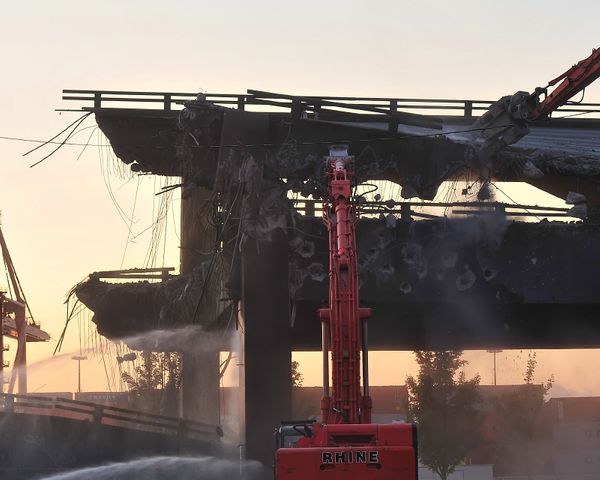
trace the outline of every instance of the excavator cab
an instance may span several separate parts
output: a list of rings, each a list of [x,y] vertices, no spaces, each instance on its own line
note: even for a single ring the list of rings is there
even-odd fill
[[[313,434],[313,426],[314,420],[304,420],[300,421],[284,421],[275,433],[276,441],[276,450],[283,448],[293,448],[297,446],[300,439],[305,437],[310,438]]]

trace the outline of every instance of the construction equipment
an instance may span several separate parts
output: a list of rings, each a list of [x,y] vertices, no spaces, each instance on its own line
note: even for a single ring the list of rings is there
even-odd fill
[[[17,340],[17,345],[13,367],[8,389],[8,393],[13,393],[16,381],[18,377],[18,390],[21,395],[27,392],[26,350],[28,342],[41,342],[50,340],[49,334],[41,329],[40,325],[34,321],[30,311],[3,234],[0,226],[0,249],[9,281],[10,292],[14,298],[8,298],[4,293],[0,293],[0,301],[1,305],[0,312],[1,329],[0,334],[0,352],[8,350],[3,341],[4,336]],[[3,370],[9,365],[4,362],[3,355],[0,356],[0,393],[3,392]]]
[[[371,423],[371,400],[369,394],[367,325],[372,310],[359,307],[359,290],[355,236],[355,224],[358,218],[358,203],[352,197],[352,173],[350,169],[353,158],[348,154],[346,145],[331,147],[326,163],[330,181],[323,213],[329,236],[330,269],[329,308],[318,310],[322,324],[323,390],[320,421],[284,422],[277,432],[277,449],[275,463],[276,480],[342,479],[412,480],[417,478],[417,450],[415,425],[405,423],[379,425]],[[330,352],[331,356],[331,389],[329,381]],[[361,365],[363,384],[361,388]]]
[[[490,179],[492,167],[491,162],[493,156],[506,147],[515,143],[530,132],[528,126],[531,122],[545,119],[558,108],[566,104],[573,96],[582,91],[600,76],[600,48],[592,51],[591,55],[573,66],[565,72],[549,82],[546,87],[538,87],[531,93],[519,91],[512,95],[505,96],[491,105],[489,109],[470,128],[472,135],[470,140],[475,148],[481,167],[483,181]],[[548,87],[554,86],[561,80],[563,81],[548,95]],[[544,100],[540,100],[541,95],[545,96]]]

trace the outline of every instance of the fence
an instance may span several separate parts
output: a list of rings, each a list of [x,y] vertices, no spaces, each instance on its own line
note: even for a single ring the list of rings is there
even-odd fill
[[[82,401],[60,398],[29,395],[23,395],[1,394],[0,399],[0,412],[7,414],[21,414],[58,417],[111,426],[176,436],[183,438],[215,442],[222,434],[220,427],[211,426],[205,423],[136,411],[112,406],[101,405]]]
[[[252,90],[244,94],[204,93],[202,98],[217,105],[236,108],[240,110],[271,111],[281,111],[293,114],[302,114],[318,115],[328,112],[361,114],[391,117],[399,121],[410,116],[414,123],[419,120],[414,113],[434,113],[438,115],[451,115],[472,118],[478,112],[486,111],[493,102],[489,100],[457,99],[438,99],[330,96],[295,96]],[[199,93],[169,92],[142,92],[128,91],[64,89],[62,100],[88,103],[82,110],[95,110],[127,104],[132,108],[139,109],[150,108],[168,111],[179,109],[187,102],[197,98]],[[555,111],[560,114],[576,115],[591,114],[600,115],[600,103],[579,103],[571,102]]]

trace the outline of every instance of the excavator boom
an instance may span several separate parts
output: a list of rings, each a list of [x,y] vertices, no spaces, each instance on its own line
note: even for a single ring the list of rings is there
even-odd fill
[[[600,77],[600,48],[594,49],[589,57],[579,62],[562,74],[553,80],[549,82],[548,86],[553,86],[562,81],[533,111],[530,116],[531,121],[546,117],[558,108],[564,105],[578,93]],[[542,91],[548,91],[547,88]]]
[[[600,77],[600,49],[595,49],[589,57],[579,62],[568,70],[554,79],[545,87],[537,87],[532,94],[521,90],[512,95],[505,96],[493,103],[485,113],[477,119],[470,129],[471,133],[469,140],[475,151],[475,156],[481,170],[481,178],[485,184],[491,178],[493,167],[493,157],[503,149],[517,142],[529,133],[529,124],[534,121],[541,120],[547,117],[558,108],[566,104],[575,95],[583,90],[595,80]],[[562,80],[562,82],[548,95],[548,87],[555,85]],[[542,102],[540,98],[544,93],[546,97]]]
[[[277,432],[277,448],[275,463],[275,479],[280,480],[417,480],[417,443],[415,426],[407,423],[380,425],[371,423],[371,400],[369,396],[368,371],[367,321],[371,314],[370,308],[360,308],[357,253],[355,238],[355,225],[358,218],[358,207],[352,196],[352,157],[348,155],[347,146],[333,146],[325,160],[329,183],[323,209],[324,221],[329,233],[330,282],[328,308],[318,310],[322,324],[323,356],[323,395],[321,403],[321,422],[312,420],[284,423]],[[329,354],[331,354],[331,388],[330,383]],[[361,387],[361,366],[363,382]]]
[[[323,394],[321,409],[322,423],[371,423],[371,403],[368,393],[368,351],[366,337],[366,323],[371,313],[370,309],[359,307],[358,286],[357,255],[355,241],[355,224],[358,218],[357,206],[350,201],[352,188],[349,167],[351,159],[348,155],[346,147],[333,147],[326,161],[330,181],[327,201],[324,205],[323,218],[329,234],[330,279],[329,300],[329,308],[319,310],[319,315],[322,322],[324,371],[328,371],[328,351],[332,354],[332,388],[330,393],[328,376],[324,377]],[[364,382],[364,392],[361,391],[361,350]]]

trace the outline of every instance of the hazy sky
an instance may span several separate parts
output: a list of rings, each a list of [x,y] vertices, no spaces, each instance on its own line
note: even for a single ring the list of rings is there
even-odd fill
[[[285,2],[277,1],[110,1],[84,2],[52,1],[3,2],[0,29],[2,72],[0,80],[0,136],[45,140],[76,118],[76,114],[58,113],[53,109],[74,107],[60,100],[62,88],[231,92],[243,92],[248,88],[302,94],[494,99],[521,89],[530,90],[545,83],[599,46],[600,2],[518,1],[321,1]],[[153,222],[153,192],[161,185],[153,177],[133,178],[106,174],[107,152],[92,147],[77,159],[81,149],[68,146],[35,169],[28,166],[43,155],[20,156],[35,144],[0,140],[3,183],[0,193],[3,229],[33,312],[54,338],[50,345],[33,345],[28,352],[33,360],[49,356],[64,324],[66,291],[94,270],[141,266],[149,245],[149,231],[130,244],[121,264],[130,229],[118,212],[115,202],[130,216],[139,182],[139,190],[131,229],[137,236]],[[569,390],[600,393],[598,350],[578,353],[540,352],[540,377],[552,371]],[[63,372],[48,378],[32,378],[31,389],[63,389],[65,376],[75,375],[75,364],[66,360]],[[474,366],[489,383],[491,359],[478,352],[471,354]],[[178,259],[176,236],[172,234],[166,247],[166,264],[176,266]],[[373,359],[373,379],[382,383],[403,383],[404,376],[386,377]],[[77,348],[78,328],[70,328],[65,349]],[[586,100],[600,102],[600,83],[587,89]],[[523,368],[514,366],[511,374],[501,381],[517,381]],[[87,383],[104,389],[102,376],[96,376]],[[518,365],[518,355],[506,354],[507,365]],[[85,368],[98,370],[98,359],[93,357]],[[81,132],[76,139],[85,141],[93,128]],[[305,361],[307,376],[318,365]],[[172,229],[176,208],[170,217]],[[393,357],[380,356],[382,363]],[[91,118],[83,126],[95,125]]]

